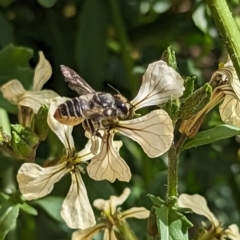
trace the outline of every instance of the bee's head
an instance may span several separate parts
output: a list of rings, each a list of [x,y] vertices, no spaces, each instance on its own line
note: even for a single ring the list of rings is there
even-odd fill
[[[129,115],[130,105],[130,104],[126,98],[120,94],[115,94],[114,97],[116,106],[118,110],[118,113],[119,117],[124,118],[125,118]]]

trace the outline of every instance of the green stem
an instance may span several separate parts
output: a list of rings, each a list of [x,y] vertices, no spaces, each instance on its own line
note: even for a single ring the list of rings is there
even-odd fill
[[[169,150],[168,153],[168,198],[177,198],[178,196],[178,156],[173,142],[172,145]]]
[[[124,222],[119,223],[116,225],[119,231],[120,232],[116,233],[117,237],[117,239],[122,240],[138,240],[137,238],[131,229],[129,225],[126,221],[122,221]]]
[[[206,2],[211,11],[214,20],[218,30],[226,47],[230,57],[236,70],[239,80],[240,78],[240,47],[239,43],[240,35],[239,31],[233,18],[231,13],[225,0],[206,0]]]
[[[118,0],[109,0],[110,8],[111,6],[112,15],[117,35],[121,48],[121,53],[123,62],[128,79],[130,84],[130,88],[133,93],[134,94],[135,94],[138,88],[138,83],[136,87],[136,84],[135,78],[132,71],[134,66],[134,63],[131,57],[130,52],[130,43],[129,43],[125,27],[124,26],[121,14],[120,12]]]

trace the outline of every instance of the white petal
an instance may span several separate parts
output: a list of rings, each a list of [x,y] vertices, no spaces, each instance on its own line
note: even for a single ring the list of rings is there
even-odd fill
[[[32,109],[34,109],[33,110],[35,114],[38,113],[38,112],[42,105],[47,104],[45,105],[50,105],[50,99],[54,98],[58,96],[54,91],[50,90],[43,90],[41,91],[37,91],[35,92],[31,91],[26,91],[24,95],[21,98],[18,104],[22,106],[28,107]]]
[[[66,223],[70,228],[74,228],[85,229],[94,226],[96,223],[93,211],[89,201],[85,185],[80,174],[79,170],[76,169],[75,172],[71,172],[72,179],[72,183],[68,193],[63,203],[61,213],[62,218],[64,219]]]
[[[230,237],[230,239],[235,240],[239,240],[240,238],[240,234],[238,226],[235,224],[230,225],[228,228],[230,229],[226,231],[228,233],[228,237]]]
[[[128,197],[130,193],[130,189],[129,188],[125,188],[123,192],[119,197],[117,196],[112,195],[109,200],[99,199],[94,200],[93,205],[95,207],[100,210],[106,211],[107,212],[111,212],[111,214],[114,214],[116,212],[117,206],[122,205],[123,201],[124,203]]]
[[[105,224],[101,223],[102,224],[98,224],[94,226],[84,230],[81,230],[73,232],[71,240],[92,240],[95,234],[101,230],[102,229],[106,227]]]
[[[81,162],[83,162],[87,161],[91,159],[96,155],[92,154],[91,149],[92,143],[91,145],[91,140],[88,140],[87,145],[86,143],[85,148],[76,154],[81,160]]]
[[[5,98],[10,102],[13,104],[17,105],[20,99],[24,94],[26,91],[20,81],[19,81],[15,79],[8,82],[1,87],[1,90],[4,98]]]
[[[197,194],[191,195],[185,194],[181,194],[178,199],[178,203],[179,207],[188,208],[189,208],[195,213],[204,216],[213,223],[214,226],[217,227],[219,226],[219,222],[210,210],[207,205],[205,198]]]
[[[219,110],[221,118],[225,123],[230,124],[237,127],[240,127],[240,101],[236,98],[232,96],[228,95],[226,95],[222,104],[220,105]]]
[[[124,121],[119,121],[118,125],[116,128],[120,133],[130,138],[139,143],[147,155],[152,158],[159,156],[166,152],[170,147],[173,137],[173,128],[172,121],[166,112],[162,110],[155,110],[146,115],[142,117],[130,120]]]
[[[149,217],[150,211],[143,207],[134,207],[130,209],[123,212],[122,213],[122,218],[126,219],[127,218],[131,218],[144,219]]]
[[[111,182],[113,182],[117,179],[121,181],[125,181],[127,182],[129,181],[131,177],[131,173],[129,168],[125,161],[121,158],[119,154],[119,150],[123,142],[119,141],[113,141],[113,135],[109,134],[106,138],[104,142],[102,140],[102,144],[101,148],[100,153],[93,158],[90,163],[87,167],[87,171],[90,177],[98,181],[106,179],[107,180]]]
[[[148,106],[162,104],[167,102],[171,97],[175,99],[179,97],[183,94],[184,89],[185,89],[183,85],[184,81],[180,75],[173,68],[169,67],[164,61],[160,60],[149,65],[144,75],[142,80],[142,84],[139,91],[137,95],[130,103],[135,107],[135,110]]]
[[[74,143],[74,141],[72,135],[73,126],[65,125],[58,122],[53,116],[55,112],[57,107],[62,103],[66,101],[66,99],[64,98],[58,97],[54,99],[52,99],[51,104],[49,110],[47,121],[49,126],[53,132],[57,135],[60,140],[64,145],[67,150],[68,148],[70,152],[71,150],[75,148]]]
[[[70,169],[66,168],[66,163],[63,163],[56,166],[43,168],[38,165],[34,163],[24,163],[20,168],[17,175],[17,180],[19,184],[19,188],[24,197],[28,200],[37,199],[42,197],[45,196],[51,192],[53,188],[55,183],[59,181],[69,170]]]
[[[50,63],[46,60],[42,51],[39,51],[39,61],[36,68],[35,68],[33,84],[33,90],[35,91],[39,91],[43,88],[42,87],[51,76],[52,72],[52,69]]]

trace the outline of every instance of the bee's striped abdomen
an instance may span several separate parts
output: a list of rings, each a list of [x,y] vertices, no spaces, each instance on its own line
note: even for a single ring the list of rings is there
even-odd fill
[[[66,101],[66,102],[59,105],[54,115],[54,118],[61,123],[68,125],[76,125],[82,122],[84,119],[83,120],[82,105],[84,104],[80,98],[74,98],[72,99]]]

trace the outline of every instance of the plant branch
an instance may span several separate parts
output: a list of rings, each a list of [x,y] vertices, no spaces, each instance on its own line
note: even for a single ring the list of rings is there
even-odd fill
[[[218,30],[222,38],[223,42],[226,47],[230,57],[236,70],[239,80],[240,78],[240,49],[239,44],[240,34],[232,15],[225,0],[206,0],[206,2],[208,6],[209,7]]]

